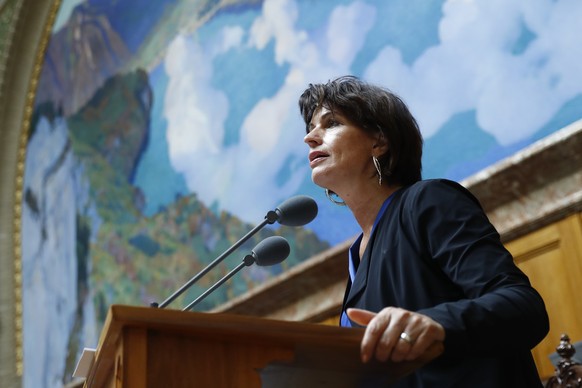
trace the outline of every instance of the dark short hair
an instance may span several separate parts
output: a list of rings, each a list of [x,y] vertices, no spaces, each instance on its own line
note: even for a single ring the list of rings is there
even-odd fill
[[[383,177],[389,184],[408,185],[421,180],[423,139],[417,123],[402,99],[387,89],[366,82],[354,76],[343,76],[322,84],[310,84],[299,98],[299,107],[308,133],[310,123],[315,112],[323,107],[332,111],[338,111],[353,123],[362,129],[372,134],[382,134],[389,144],[389,149],[387,153],[378,158],[384,173]]]

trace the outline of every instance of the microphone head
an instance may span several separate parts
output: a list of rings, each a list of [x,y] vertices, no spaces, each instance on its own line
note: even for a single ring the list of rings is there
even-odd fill
[[[290,252],[290,247],[288,241],[284,238],[280,236],[272,236],[266,238],[256,245],[252,251],[252,255],[255,259],[255,263],[260,266],[268,266],[280,263],[287,258]]]
[[[288,199],[281,204],[275,210],[278,216],[278,222],[283,225],[290,226],[302,226],[312,221],[317,216],[318,210],[317,203],[311,197],[303,195],[298,195]]]

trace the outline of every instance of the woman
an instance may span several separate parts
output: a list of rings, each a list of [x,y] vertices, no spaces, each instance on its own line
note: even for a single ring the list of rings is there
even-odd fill
[[[361,325],[367,327],[360,347],[363,363],[371,359],[399,361],[418,359],[436,340],[444,343],[444,354],[394,385],[400,387],[534,387],[541,385],[530,350],[547,334],[549,323],[543,300],[531,286],[527,277],[517,268],[476,198],[459,184],[446,180],[421,180],[422,136],[415,120],[402,100],[389,91],[347,75],[324,84],[311,84],[300,97],[299,106],[307,128],[305,142],[309,147],[309,159],[313,182],[324,188],[331,200],[350,209],[362,232],[349,250],[350,277],[345,294],[341,322],[343,326]]]

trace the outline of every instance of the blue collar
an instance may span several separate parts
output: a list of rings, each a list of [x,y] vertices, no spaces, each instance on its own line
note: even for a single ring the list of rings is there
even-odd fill
[[[363,237],[363,232],[357,238],[350,247],[349,252],[349,271],[350,279],[353,283],[359,264],[360,260],[359,253],[360,244]],[[372,233],[373,234],[379,221],[382,217],[386,211],[393,197],[396,192],[394,192],[385,200],[380,209],[373,224]]]
[[[354,281],[358,266],[361,258],[359,256],[359,248],[363,237],[363,233],[358,236],[358,237],[351,246],[348,252],[349,253],[348,258],[349,260],[348,265],[350,280],[352,284]],[[378,213],[374,222],[372,230],[372,234],[373,234],[379,221],[385,213],[393,197],[396,192],[394,192],[385,200]],[[340,326],[345,327],[352,327],[352,324],[347,315],[345,311],[342,311],[340,322]]]

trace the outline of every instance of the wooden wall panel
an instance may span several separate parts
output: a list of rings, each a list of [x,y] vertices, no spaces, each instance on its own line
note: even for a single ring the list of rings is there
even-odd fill
[[[582,274],[582,218],[580,214],[576,214],[505,244],[513,255],[517,264],[528,276],[532,284],[543,297],[550,319],[550,331],[546,337],[532,352],[542,378],[546,378],[554,374],[554,367],[549,358],[559,343],[561,333],[567,333],[573,342],[582,341],[582,300],[581,296]]]

